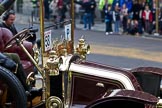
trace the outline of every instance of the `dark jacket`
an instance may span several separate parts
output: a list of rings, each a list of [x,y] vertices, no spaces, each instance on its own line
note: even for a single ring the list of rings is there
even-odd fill
[[[141,8],[142,8],[140,4],[136,3],[138,4],[134,4],[132,8],[133,16],[133,20],[139,20],[139,16]]]
[[[106,5],[108,4],[104,5],[103,9],[105,16],[105,22],[112,22],[113,18],[113,14],[112,7],[109,11],[108,9],[108,5]]]
[[[77,4],[81,5],[85,11],[85,13],[91,13],[92,12],[91,7],[91,1],[83,2],[81,1],[79,2],[75,0],[74,2]]]
[[[14,36],[15,35],[18,33],[14,25],[10,26],[11,27],[7,26],[3,21],[1,24],[0,22],[0,27],[6,28],[10,30]]]
[[[91,11],[94,12],[96,7],[96,1],[94,0],[90,0],[91,6]]]

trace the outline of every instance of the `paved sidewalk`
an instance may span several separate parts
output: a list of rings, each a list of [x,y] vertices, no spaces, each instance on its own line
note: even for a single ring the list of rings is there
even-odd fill
[[[29,21],[31,24],[31,16],[29,15],[16,13],[16,19],[15,23],[22,24],[29,24]],[[97,21],[96,21],[94,26],[93,26],[91,30],[94,31],[105,32],[105,23],[104,23]],[[152,34],[150,35],[146,35],[142,34],[141,37],[146,37],[153,38],[162,39],[162,35],[156,35]],[[79,29],[83,29],[84,25],[82,24],[80,24],[79,19],[76,19],[75,24],[76,22],[76,28]],[[45,24],[51,24],[51,22],[50,21],[46,21]],[[34,23],[39,23],[39,21],[37,21]]]
[[[94,31],[98,31],[105,32],[105,23],[99,22],[100,21],[96,22],[94,26],[93,26],[91,30]],[[143,37],[147,37],[152,38],[162,39],[162,35],[152,34],[147,35],[143,34],[139,36]],[[79,23],[79,20],[77,20],[76,23],[76,28],[81,29],[85,28],[84,27],[84,25]],[[131,36],[133,36],[132,34]]]

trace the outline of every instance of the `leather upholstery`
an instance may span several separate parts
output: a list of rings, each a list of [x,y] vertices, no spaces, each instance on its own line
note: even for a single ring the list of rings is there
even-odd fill
[[[31,62],[29,58],[23,51],[19,46],[15,45],[14,45],[8,49],[6,50],[4,50],[4,47],[7,42],[11,39],[12,39],[13,35],[12,34],[8,29],[4,28],[0,28],[0,52],[16,53],[18,54],[21,60],[21,62],[24,68],[27,73],[27,74],[33,71],[34,70],[34,66]],[[33,46],[31,42],[24,41],[23,43],[24,45],[27,49],[30,54],[33,55],[33,51],[32,48]]]

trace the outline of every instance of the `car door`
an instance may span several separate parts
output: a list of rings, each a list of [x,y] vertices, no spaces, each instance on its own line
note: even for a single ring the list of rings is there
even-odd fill
[[[66,97],[70,97],[70,103],[71,107],[84,107],[97,99],[101,98],[109,93],[111,93],[112,90],[117,89],[128,89],[133,90],[137,89],[136,85],[137,83],[135,79],[131,79],[135,77],[131,77],[127,74],[121,70],[114,69],[102,66],[95,64],[89,64],[85,63],[79,64],[72,63],[70,66],[68,74],[69,72],[70,74],[70,79],[68,82],[70,81],[69,86],[70,89],[66,91],[70,91],[70,95]]]

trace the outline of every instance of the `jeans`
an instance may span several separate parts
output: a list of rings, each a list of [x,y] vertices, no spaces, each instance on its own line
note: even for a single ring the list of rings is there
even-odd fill
[[[120,23],[120,21],[115,21],[114,26],[114,31],[115,33],[119,33]]]
[[[87,29],[87,24],[88,26],[89,31],[91,29],[92,21],[92,14],[90,13],[84,13],[83,19],[84,25],[84,29]]]
[[[142,21],[141,18],[138,22],[138,31],[141,35],[143,33],[142,26]]]
[[[112,32],[112,23],[113,22],[109,21],[105,23],[106,25],[106,32]]]

